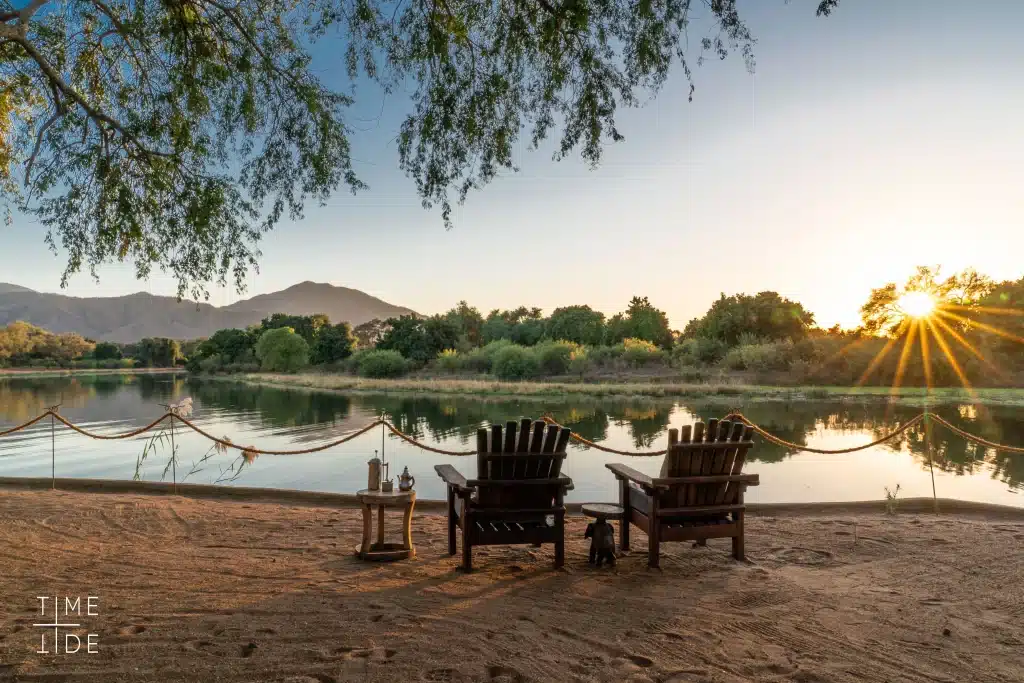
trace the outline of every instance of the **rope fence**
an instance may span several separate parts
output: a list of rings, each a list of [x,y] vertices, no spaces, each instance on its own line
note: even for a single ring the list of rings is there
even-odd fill
[[[170,406],[164,414],[143,427],[118,434],[99,434],[76,425],[59,414],[57,405],[36,417],[16,426],[0,431],[0,437],[7,436],[29,428],[48,417],[51,417],[51,433],[57,422],[88,438],[103,440],[122,440],[137,437],[154,429],[169,420],[172,441],[174,421],[179,422],[225,451],[229,449],[239,450],[246,459],[260,455],[298,455],[322,452],[352,440],[381,425],[395,436],[413,446],[429,452],[450,456],[467,456],[476,454],[476,450],[448,450],[429,445],[404,432],[382,417],[342,437],[320,445],[300,449],[284,450],[271,450],[237,444],[226,438],[218,438],[204,430]],[[795,451],[822,454],[846,454],[865,450],[895,439],[911,429],[930,420],[966,440],[986,448],[1013,454],[1024,454],[1024,448],[997,443],[959,428],[939,416],[926,411],[913,417],[888,434],[863,445],[838,449],[822,449],[794,443],[773,435],[738,412],[730,413],[722,421],[740,421],[770,443]],[[571,440],[585,447],[612,454],[629,457],[658,456],[666,454],[668,449],[649,451],[625,451],[602,445],[575,433],[570,433]],[[564,427],[549,415],[540,418],[547,424]],[[55,444],[54,451],[53,473],[55,479]],[[174,473],[175,486],[178,478]]]

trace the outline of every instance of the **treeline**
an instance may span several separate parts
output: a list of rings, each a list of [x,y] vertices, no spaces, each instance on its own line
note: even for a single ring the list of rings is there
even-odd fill
[[[19,320],[0,329],[0,367],[21,368],[118,369],[127,369],[141,367],[173,367],[184,363],[183,347],[178,341],[165,338],[147,338],[135,343],[123,344],[108,342],[97,342],[75,333],[53,333],[34,325]]]

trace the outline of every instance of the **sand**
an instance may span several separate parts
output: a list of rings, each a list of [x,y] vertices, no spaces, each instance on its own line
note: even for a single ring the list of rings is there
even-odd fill
[[[755,516],[748,520],[748,563],[732,562],[726,541],[710,541],[707,547],[665,544],[661,571],[646,568],[645,535],[634,530],[634,551],[609,570],[588,567],[581,517],[569,523],[566,570],[553,571],[551,548],[511,547],[479,550],[474,574],[457,571],[458,558],[447,556],[443,516],[423,513],[413,520],[417,558],[388,565],[364,563],[351,554],[362,528],[357,510],[163,496],[3,490],[0,498],[0,681],[200,681],[320,683],[347,681],[601,681],[716,681],[1022,681],[1024,675],[1024,520],[1004,516],[858,513]],[[36,654],[41,644],[37,595],[84,596],[98,596],[97,616],[81,616],[83,649],[87,632],[98,634],[98,654]]]

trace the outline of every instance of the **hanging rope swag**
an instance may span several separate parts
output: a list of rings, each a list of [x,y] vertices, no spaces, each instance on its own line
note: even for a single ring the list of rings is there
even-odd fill
[[[90,438],[104,440],[116,440],[133,438],[152,430],[166,420],[177,421],[220,446],[258,455],[297,455],[321,452],[354,439],[382,424],[394,435],[412,445],[427,451],[443,455],[464,456],[477,454],[475,450],[446,450],[426,444],[405,433],[386,420],[378,419],[343,437],[317,446],[294,450],[265,450],[233,443],[229,440],[211,435],[186,418],[173,411],[169,411],[144,427],[118,434],[99,434],[79,427],[63,417],[55,410],[51,409],[28,421],[0,432],[0,437],[9,435],[31,427],[47,417],[51,417],[76,432]],[[1024,447],[1016,447],[994,442],[962,430],[940,417],[929,412],[918,414],[885,436],[863,445],[840,449],[818,449],[781,439],[758,426],[740,413],[730,413],[723,420],[738,420],[749,426],[758,434],[769,442],[792,450],[820,454],[844,454],[864,450],[892,440],[926,420],[931,420],[957,435],[983,447],[1014,454],[1024,454]],[[572,432],[571,439],[584,446],[605,452],[623,456],[657,456],[666,454],[666,449],[654,451],[625,451],[607,447]],[[552,425],[562,426],[550,416],[544,416],[542,420]]]

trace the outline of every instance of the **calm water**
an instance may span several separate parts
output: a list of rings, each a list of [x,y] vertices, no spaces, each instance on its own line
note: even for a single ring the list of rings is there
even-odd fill
[[[109,376],[103,377],[0,380],[0,430],[22,422],[62,401],[61,413],[76,424],[110,434],[145,425],[163,412],[160,404],[193,397],[195,422],[205,430],[238,443],[269,449],[299,449],[327,441],[365,425],[382,414],[404,431],[439,447],[454,450],[473,449],[477,426],[551,412],[556,419],[587,438],[623,450],[663,449],[668,427],[724,415],[733,407],[785,440],[823,448],[841,448],[873,440],[918,412],[917,408],[840,402],[754,402],[737,399],[733,405],[685,401],[580,399],[550,400],[493,400],[476,397],[434,397],[391,395],[344,395],[252,387],[230,382],[163,376]],[[854,454],[829,456],[793,452],[759,441],[745,470],[760,473],[762,484],[748,492],[751,502],[786,502],[882,499],[884,487],[901,486],[900,497],[931,496],[931,483],[923,431],[910,431],[894,443]],[[474,459],[441,456],[415,448],[375,430],[353,441],[321,453],[296,456],[260,456],[232,485],[352,492],[366,485],[366,461],[382,446],[394,476],[408,465],[421,498],[443,498],[443,489],[432,465],[452,461],[466,476],[473,476]],[[937,427],[931,434],[938,496],[1024,506],[1024,456],[980,450]],[[56,439],[56,472],[59,477],[132,479],[147,437],[121,441],[95,441],[58,427]],[[49,476],[51,471],[50,425],[41,424],[0,439],[0,476]],[[961,427],[1003,443],[1024,444],[1024,408],[996,407],[978,411],[969,406],[948,405],[935,411]],[[603,465],[625,459],[571,445],[565,472],[576,482],[570,501],[615,500],[615,480]],[[210,449],[201,436],[176,428],[180,477]],[[212,456],[186,481],[211,484],[235,461],[238,452]],[[139,471],[144,480],[160,480],[169,454],[169,445],[158,446]],[[660,468],[660,457],[627,458],[634,468],[655,475]]]

